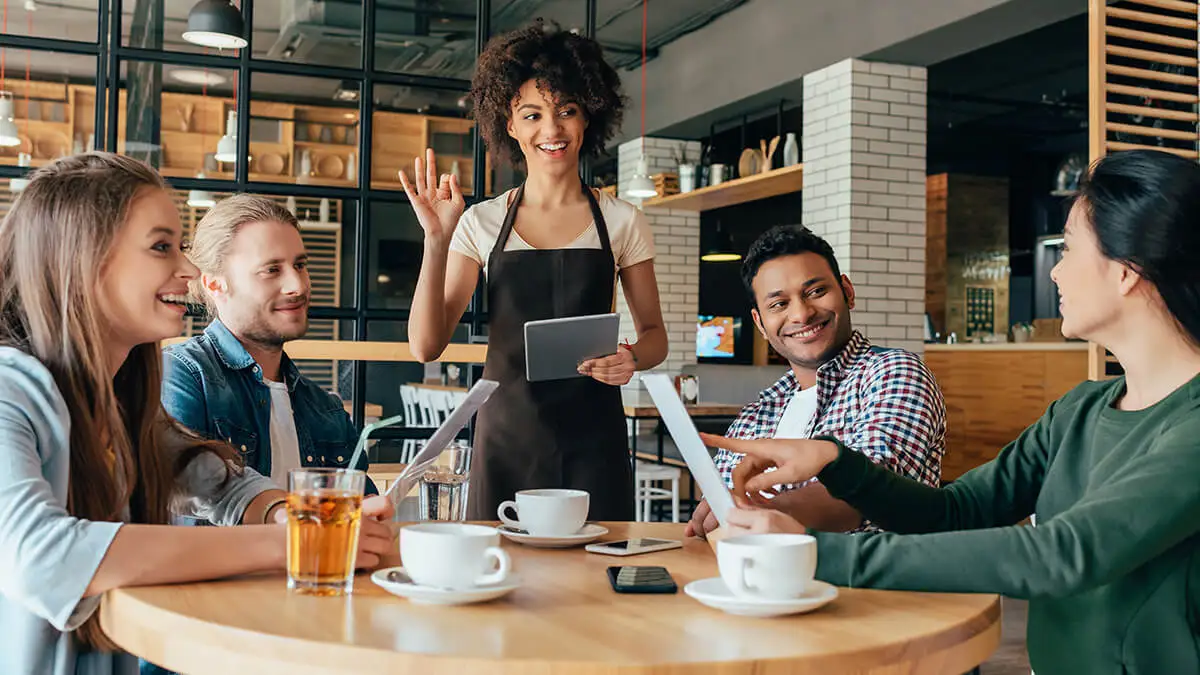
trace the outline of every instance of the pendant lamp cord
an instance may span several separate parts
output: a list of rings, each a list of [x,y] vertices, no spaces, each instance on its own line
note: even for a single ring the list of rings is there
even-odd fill
[[[642,160],[645,161],[646,111],[646,99],[647,83],[646,67],[647,55],[647,32],[648,0],[643,0],[642,52],[641,77],[641,103],[640,118],[642,146]]]

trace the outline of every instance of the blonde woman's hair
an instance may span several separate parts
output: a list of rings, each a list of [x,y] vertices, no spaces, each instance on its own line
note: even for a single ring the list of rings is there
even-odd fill
[[[179,473],[200,452],[212,451],[228,461],[235,456],[228,447],[206,442],[187,432],[166,414],[161,403],[161,355],[157,343],[137,345],[113,377],[104,347],[105,323],[98,297],[99,284],[110,261],[113,244],[126,221],[132,204],[148,192],[167,189],[157,172],[130,157],[96,152],[61,159],[32,173],[31,181],[0,223],[0,344],[19,349],[37,358],[51,373],[70,413],[69,481],[66,509],[72,516],[89,520],[168,524]],[[84,649],[113,649],[94,615],[74,634]]]
[[[214,276],[223,274],[233,240],[243,226],[258,222],[278,222],[290,225],[299,230],[299,224],[295,216],[283,206],[268,197],[248,194],[237,194],[223,200],[211,208],[196,226],[192,239],[189,257],[203,275]],[[215,302],[198,277],[189,283],[191,296],[203,300],[211,316],[217,316]]]

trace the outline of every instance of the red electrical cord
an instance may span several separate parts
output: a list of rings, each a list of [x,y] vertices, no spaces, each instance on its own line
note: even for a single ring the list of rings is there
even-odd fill
[[[6,90],[5,65],[6,55],[7,49],[0,49],[0,90]],[[3,15],[2,26],[0,26],[0,32],[7,34],[8,0],[4,0],[3,5]]]
[[[642,78],[641,115],[641,135],[644,140],[645,136],[646,84],[647,39],[647,30],[648,0],[643,0],[642,52],[642,70],[641,74]]]

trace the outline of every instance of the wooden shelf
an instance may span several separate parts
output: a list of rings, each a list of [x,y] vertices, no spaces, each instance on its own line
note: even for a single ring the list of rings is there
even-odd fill
[[[801,191],[803,181],[803,163],[747,177],[738,178],[713,186],[709,186],[685,193],[649,199],[643,202],[642,207],[655,207],[689,211],[705,211],[763,199],[789,193]]]
[[[295,146],[338,151],[357,150],[358,146],[355,144],[312,141],[296,140],[293,142]]]

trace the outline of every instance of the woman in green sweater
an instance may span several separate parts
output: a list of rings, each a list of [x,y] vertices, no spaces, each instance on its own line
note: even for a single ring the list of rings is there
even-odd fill
[[[805,532],[803,525],[770,508],[761,495],[775,485],[818,478],[833,496],[848,502],[887,533],[851,535],[818,532],[818,578],[842,586],[925,591],[997,593],[1030,600],[1027,641],[1032,666],[1039,675],[1073,674],[1186,675],[1200,672],[1200,376],[1200,165],[1158,151],[1129,151],[1101,159],[1084,182],[1066,224],[1064,257],[1051,274],[1060,291],[1064,335],[1100,343],[1117,357],[1126,371],[1123,378],[1081,384],[1055,403],[995,459],[938,490],[880,468],[834,439],[739,441],[709,436],[705,442],[747,455],[733,474],[738,507],[729,516],[730,532]],[[1037,527],[1019,525],[1034,513]]]

